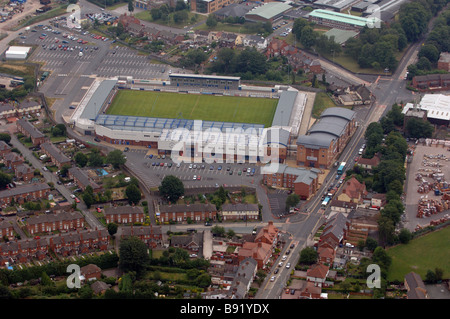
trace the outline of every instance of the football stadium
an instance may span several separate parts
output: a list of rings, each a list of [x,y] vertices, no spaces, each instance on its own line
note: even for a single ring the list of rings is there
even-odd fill
[[[275,149],[280,162],[283,162],[290,148],[295,149],[297,145],[291,145],[291,140],[297,137],[307,98],[307,95],[289,86],[262,87],[241,85],[239,77],[181,74],[171,74],[168,82],[144,80],[134,80],[129,77],[121,77],[117,79],[95,80],[75,110],[70,118],[70,124],[79,132],[86,135],[95,135],[98,139],[111,144],[144,146],[156,151],[160,154],[174,155],[175,148],[178,155],[224,158],[232,156],[236,158],[238,154],[244,154],[246,160],[254,159],[258,160],[261,152],[270,153]],[[260,153],[253,152],[256,147]]]

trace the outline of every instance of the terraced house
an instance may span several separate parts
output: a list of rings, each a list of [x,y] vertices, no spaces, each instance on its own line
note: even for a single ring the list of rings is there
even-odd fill
[[[106,223],[116,223],[120,224],[137,223],[143,223],[145,220],[145,215],[144,211],[141,207],[135,206],[116,206],[112,207],[105,207],[104,213],[106,221]]]
[[[15,203],[23,204],[27,201],[33,201],[38,200],[44,198],[48,196],[50,192],[50,188],[48,184],[44,183],[32,183],[34,184],[29,184],[22,186],[20,186],[2,191],[0,191],[0,204],[4,206],[5,205],[10,205],[13,199]]]
[[[179,205],[162,205],[158,207],[159,212],[159,216],[160,222],[167,222],[172,221],[183,222],[187,222],[188,218],[194,221],[216,220],[217,216],[217,210],[215,205],[211,204],[193,204],[187,205],[181,204]]]
[[[79,212],[76,211],[72,212],[63,212],[55,214],[49,214],[33,216],[27,219],[27,230],[30,234],[51,232],[54,231],[63,231],[74,230],[79,229],[84,227],[84,223],[85,221],[84,216]]]
[[[53,144],[49,142],[44,142],[46,143],[41,144],[41,149],[44,154],[48,156],[53,163],[55,165],[59,168],[66,164],[70,164],[71,160],[66,156]]]
[[[47,140],[47,139],[48,138],[26,119],[20,119],[16,121],[16,124],[18,131],[27,137],[31,138],[33,145],[39,145],[43,143]]]

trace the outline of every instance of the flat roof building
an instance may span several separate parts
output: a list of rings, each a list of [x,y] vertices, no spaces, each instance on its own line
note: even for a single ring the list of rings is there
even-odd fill
[[[441,94],[425,94],[422,99],[417,105],[417,109],[421,111],[426,111],[426,117],[431,123],[439,125],[449,125],[450,121],[450,96]],[[410,110],[415,109],[415,108],[413,103],[407,103],[401,112],[406,115]]]
[[[337,12],[341,12],[351,7],[355,4],[361,0],[319,0],[314,2],[314,6],[315,6],[326,9],[330,9]]]
[[[335,28],[347,30],[358,30],[367,26],[372,26],[382,22],[381,20],[375,17],[360,17],[333,11],[329,10],[318,9],[313,11],[309,15],[309,21],[322,25]]]
[[[29,51],[30,53],[31,47],[17,46],[10,46],[6,52],[5,53],[5,58],[8,60],[25,60],[28,56]]]
[[[292,8],[292,6],[286,3],[278,2],[269,2],[252,10],[245,15],[245,19],[250,21],[259,22],[272,22],[282,17],[284,13]]]

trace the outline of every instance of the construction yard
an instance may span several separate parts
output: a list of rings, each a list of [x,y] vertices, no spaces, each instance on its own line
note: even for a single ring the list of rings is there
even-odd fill
[[[449,218],[450,212],[450,146],[443,144],[435,144],[423,145],[426,143],[419,143],[415,146],[413,159],[408,166],[408,171],[405,207],[406,205],[405,227],[412,231],[426,226],[440,223]]]

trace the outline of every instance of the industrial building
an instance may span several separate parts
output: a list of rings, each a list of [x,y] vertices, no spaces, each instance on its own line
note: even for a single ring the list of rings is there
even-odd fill
[[[281,18],[282,18],[283,14],[293,8],[292,6],[286,3],[280,2],[270,2],[255,8],[249,12],[245,15],[245,19],[249,21],[258,22],[269,22],[271,23]]]
[[[339,12],[345,11],[360,1],[361,0],[318,0],[314,2],[314,6],[325,9],[329,9],[334,11]]]
[[[299,136],[297,140],[297,165],[306,167],[327,168],[333,164],[341,153],[356,130],[355,112],[349,109],[340,107],[332,107],[325,110],[320,117],[308,131],[306,135]]]
[[[358,30],[363,28],[366,26],[370,27],[375,26],[382,21],[376,17],[362,17],[336,12],[330,10],[316,9],[310,13],[308,17],[309,21],[313,22],[319,25],[323,25],[329,27],[347,30]]]
[[[407,103],[404,107],[402,111],[403,114],[410,114],[411,110],[415,110],[417,114],[417,112],[421,112],[425,111],[427,115],[422,115],[422,118],[426,118],[430,123],[438,125],[443,125],[448,126],[450,121],[450,96],[441,94],[425,94],[420,102],[416,105],[413,103]]]

